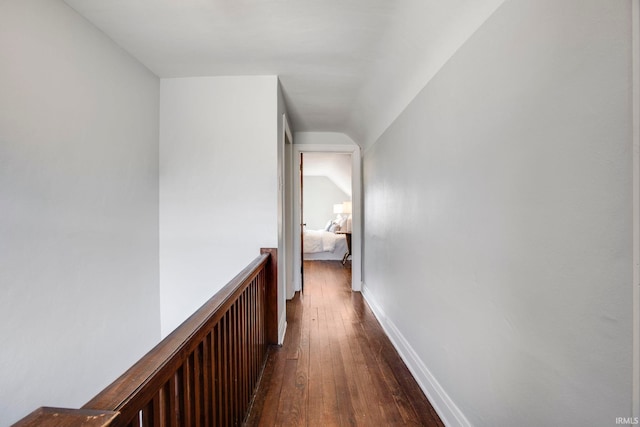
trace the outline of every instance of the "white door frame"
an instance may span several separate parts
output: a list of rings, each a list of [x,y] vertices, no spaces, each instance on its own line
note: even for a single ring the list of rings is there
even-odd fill
[[[290,277],[289,271],[291,267],[291,257],[288,255],[291,251],[291,232],[292,228],[291,223],[292,219],[291,210],[291,201],[289,191],[289,177],[291,174],[291,162],[287,160],[290,155],[290,148],[293,143],[293,137],[286,114],[282,114],[282,133],[279,137],[278,154],[278,269],[278,311],[279,315],[278,328],[278,334],[279,344],[283,343],[287,325],[286,320],[286,302]]]
[[[356,145],[293,144],[293,184],[292,188],[293,212],[293,226],[296,227],[292,233],[293,237],[293,258],[292,262],[293,272],[293,291],[287,296],[290,297],[293,292],[301,290],[301,263],[300,258],[301,245],[299,227],[301,223],[299,205],[300,207],[300,181],[299,177],[300,165],[300,154],[318,152],[351,154],[352,168],[352,270],[352,291],[361,291],[362,285],[362,207],[361,158],[360,147]]]

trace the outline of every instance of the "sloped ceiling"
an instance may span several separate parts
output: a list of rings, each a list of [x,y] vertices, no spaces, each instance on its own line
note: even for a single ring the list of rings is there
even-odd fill
[[[350,197],[352,197],[351,176],[351,157],[349,154],[329,153],[305,153],[303,164],[303,176],[322,176],[326,177],[330,180],[341,190]]]
[[[436,72],[504,0],[178,0],[64,0],[72,7],[160,77],[179,77],[229,75],[279,75],[294,131],[329,131],[345,133],[365,147],[378,137]]]

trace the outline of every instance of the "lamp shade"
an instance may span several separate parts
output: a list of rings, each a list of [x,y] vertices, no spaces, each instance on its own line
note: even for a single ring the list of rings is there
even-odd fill
[[[350,201],[346,201],[342,203],[342,213],[349,214],[353,213],[352,212],[352,202]]]

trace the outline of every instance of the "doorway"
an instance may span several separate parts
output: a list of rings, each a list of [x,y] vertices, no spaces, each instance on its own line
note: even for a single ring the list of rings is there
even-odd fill
[[[300,178],[301,182],[300,209],[302,240],[302,265],[300,288],[304,292],[305,286],[305,268],[315,263],[327,261],[342,265],[350,280],[352,232],[352,162],[350,153],[302,152],[300,162]]]
[[[292,151],[293,171],[297,171],[292,180],[293,212],[293,225],[295,229],[293,233],[293,278],[291,286],[287,293],[289,299],[295,292],[303,289],[303,274],[302,251],[303,242],[301,228],[304,223],[303,202],[303,186],[304,179],[299,179],[307,162],[306,156],[312,156],[316,153],[333,154],[345,156],[351,167],[350,191],[351,213],[347,215],[343,212],[340,216],[349,216],[350,224],[351,249],[349,259],[351,263],[351,291],[361,291],[361,245],[362,233],[361,208],[360,147],[353,145],[297,145],[293,144]],[[323,220],[319,228],[325,228],[329,220],[335,219],[340,214],[334,213],[334,204],[340,204],[332,202],[331,206],[324,206],[324,213],[314,213],[317,221],[328,215],[330,217]],[[342,203],[350,201],[345,199]],[[308,223],[308,228],[312,228]]]

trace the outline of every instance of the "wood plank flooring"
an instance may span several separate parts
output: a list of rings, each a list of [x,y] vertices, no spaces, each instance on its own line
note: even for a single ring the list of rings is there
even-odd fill
[[[305,261],[305,286],[304,295],[297,293],[293,300],[287,302],[287,333],[282,347],[272,347],[246,425],[253,426],[444,426],[395,350],[360,294],[350,291],[350,265],[343,266],[339,261]]]

